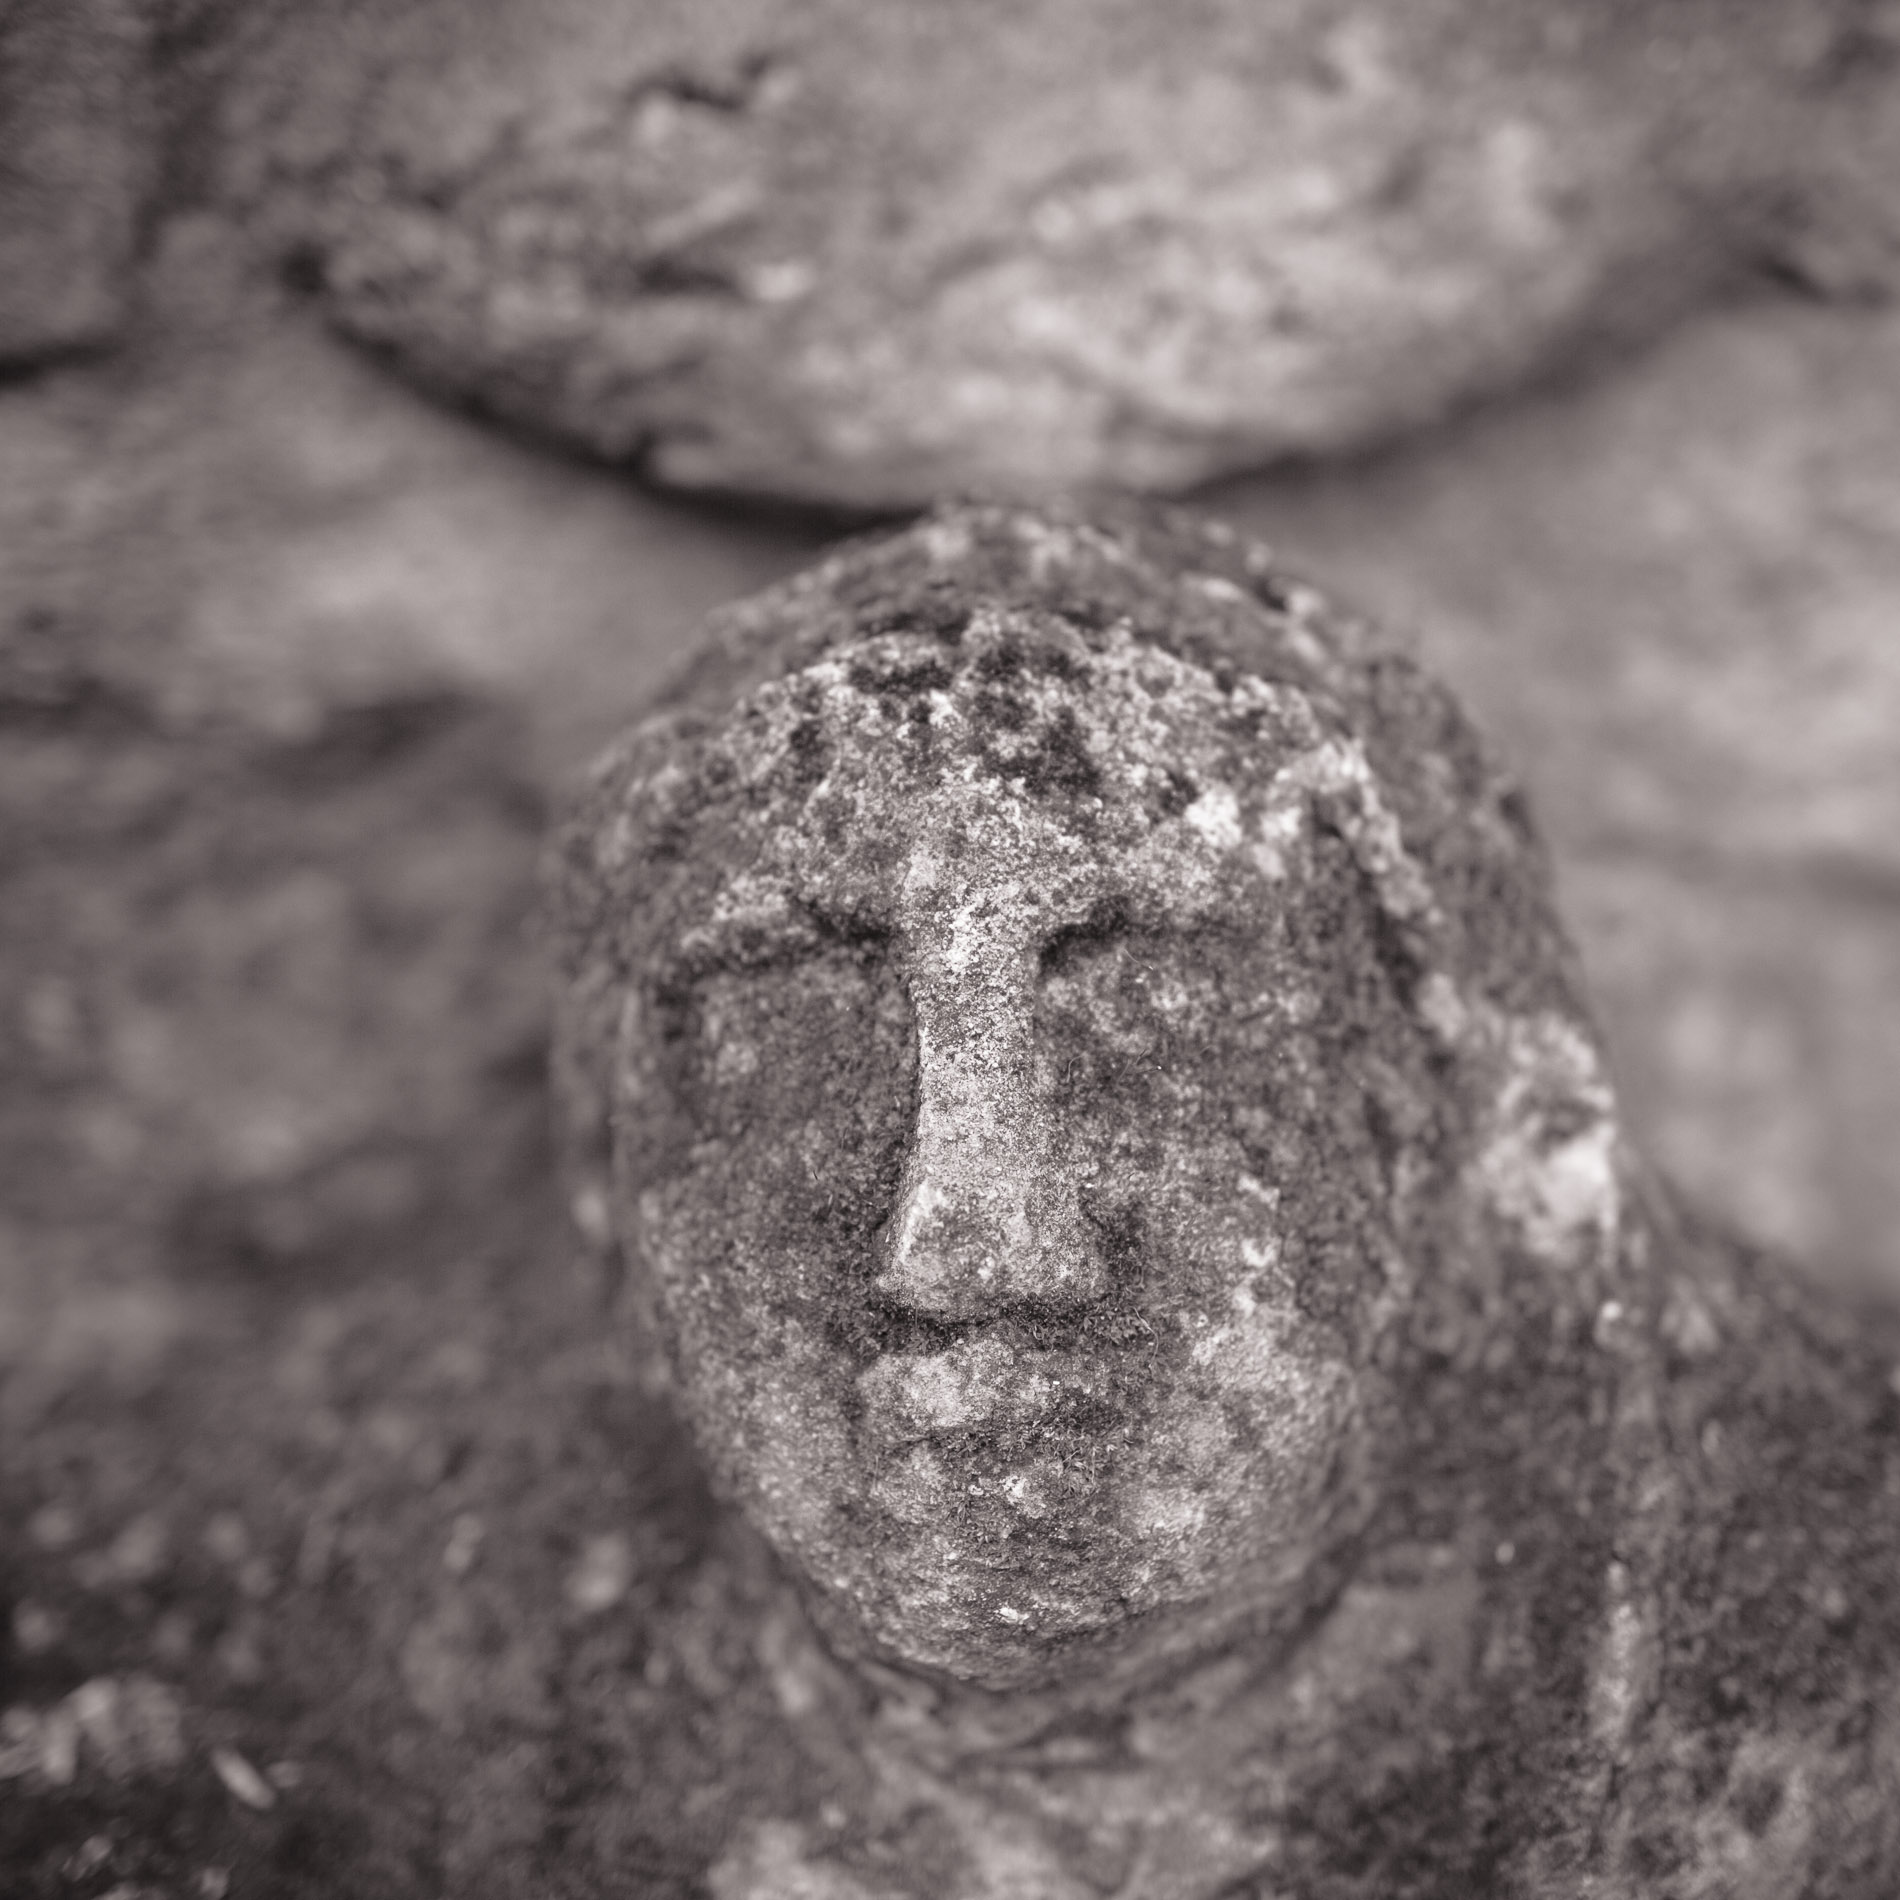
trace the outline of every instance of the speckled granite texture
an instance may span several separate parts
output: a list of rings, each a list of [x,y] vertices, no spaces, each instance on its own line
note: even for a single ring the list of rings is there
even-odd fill
[[[1626,1144],[1521,800],[1441,687],[1232,532],[1171,515],[1111,524],[962,506],[726,613],[682,691],[609,754],[561,853],[568,982],[559,1054],[582,1224],[625,1261],[624,1305],[728,1496],[764,1534],[787,1578],[779,1695],[812,1756],[858,1763],[848,1801],[758,1819],[711,1870],[717,1895],[1600,1895],[1885,1894],[1900,1875],[1900,1341],[1797,1305],[1777,1268],[1687,1228]]]

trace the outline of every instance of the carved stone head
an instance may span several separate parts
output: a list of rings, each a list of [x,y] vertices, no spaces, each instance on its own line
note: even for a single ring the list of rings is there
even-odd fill
[[[1554,1315],[1590,1313],[1617,1243],[1611,1109],[1515,798],[1439,689],[1224,531],[1166,516],[1101,527],[970,506],[856,550],[728,616],[696,676],[604,761],[562,857],[569,965],[560,1068],[582,1141],[611,1156],[611,1225],[716,1479],[777,1547],[840,1645],[989,1688],[1031,1687],[1203,1646],[1238,1618],[1295,1619],[1379,1504],[1419,1354],[1470,1350],[1484,1305],[1531,1281]]]

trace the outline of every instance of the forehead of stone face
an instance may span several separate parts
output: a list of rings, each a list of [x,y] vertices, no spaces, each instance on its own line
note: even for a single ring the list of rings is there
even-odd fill
[[[1550,912],[1545,868],[1512,785],[1492,763],[1449,695],[1365,625],[1283,571],[1262,546],[1180,511],[1132,511],[1105,525],[999,507],[948,507],[911,530],[847,549],[791,582],[726,611],[658,711],[607,759],[565,844],[569,957],[636,965],[682,915],[714,906],[720,889],[796,811],[803,832],[830,827],[830,851],[808,850],[808,870],[826,870],[830,903],[861,904],[871,927],[897,858],[917,846],[911,821],[921,787],[961,791],[972,818],[986,811],[997,849],[1002,808],[1033,815],[1044,876],[1064,848],[1111,862],[1146,834],[1165,861],[1173,842],[1212,847],[1229,828],[1223,792],[1242,797],[1300,750],[1335,739],[1352,754],[1348,776],[1318,795],[1320,825],[1350,832],[1372,798],[1430,891],[1433,942],[1415,955],[1511,1012],[1575,1006],[1569,955]],[[1387,850],[1359,823],[1362,859]],[[1179,875],[1144,885],[1179,895]]]
[[[1017,920],[1025,943],[1062,927],[1113,918],[1125,928],[1186,927],[1232,913],[1246,887],[1283,879],[1286,853],[1269,814],[1280,770],[1323,744],[1324,733],[1305,694],[1243,674],[1222,682],[1204,668],[1112,627],[1090,646],[1060,619],[1015,605],[981,606],[951,644],[914,632],[882,632],[750,691],[730,721],[636,791],[628,807],[659,835],[674,827],[692,834],[676,886],[682,923],[697,909],[722,950],[744,954],[749,932],[771,933],[800,922],[884,933],[949,904],[970,931],[970,904],[988,893],[988,933]]]

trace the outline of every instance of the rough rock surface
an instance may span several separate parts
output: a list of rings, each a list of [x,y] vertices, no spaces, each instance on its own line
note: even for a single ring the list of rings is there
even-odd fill
[[[858,1764],[847,1798],[758,1820],[708,1874],[718,1896],[971,1895],[1885,1893],[1899,1875],[1900,1337],[1800,1303],[1779,1268],[1687,1228],[1627,1147],[1521,802],[1442,689],[1231,531],[1167,517],[1122,525],[959,507],[730,612],[683,690],[608,755],[560,857],[568,985],[558,1052],[582,1224],[622,1254],[639,1350],[658,1354],[722,1491],[766,1535],[817,1635],[783,1604],[779,1695],[814,1762]]]
[[[594,0],[402,3],[292,12],[266,6],[226,99],[222,186],[345,328],[431,384],[673,484],[891,508],[978,484],[1019,491],[1095,483],[1174,489],[1238,467],[1373,443],[1515,381],[1579,344],[1646,329],[1734,270],[1761,262],[1848,291],[1891,276],[1895,18],[1862,0],[1610,8],[1582,0],[1528,10],[1476,0],[1105,7],[1074,0],[972,10],[831,0],[673,0],[632,10]]]

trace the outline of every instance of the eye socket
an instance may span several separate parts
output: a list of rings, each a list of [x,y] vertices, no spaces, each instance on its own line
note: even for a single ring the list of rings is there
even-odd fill
[[[787,1243],[808,1229],[870,1231],[886,1218],[897,1196],[904,1145],[916,1113],[916,1039],[910,1002],[882,945],[838,945],[762,967],[710,972],[687,985],[673,1000],[668,1028],[672,1106],[689,1128],[691,1164],[739,1217],[769,1222]]]
[[[1212,1079],[1236,1041],[1249,1041],[1244,1021],[1258,1010],[1236,1001],[1229,975],[1234,947],[1201,933],[1171,934],[1130,931],[1071,936],[1044,955],[1037,1005],[1038,1057],[1053,1098],[1073,1114],[1124,1114],[1134,1127],[1165,1113],[1165,1102]]]

